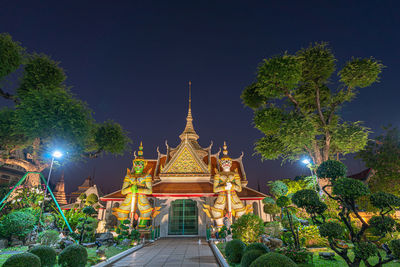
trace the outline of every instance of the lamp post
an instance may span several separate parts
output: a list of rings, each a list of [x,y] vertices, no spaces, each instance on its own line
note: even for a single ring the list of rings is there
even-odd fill
[[[51,174],[54,161],[55,158],[59,158],[62,157],[63,154],[59,151],[57,150],[52,153],[52,159],[49,172],[47,180],[47,183],[45,187],[44,198],[46,197],[47,191],[47,187],[49,183]],[[43,201],[44,203],[44,200]]]
[[[57,150],[52,153],[52,158],[49,172],[47,180],[47,184],[45,185],[45,189],[42,203],[41,204],[41,209],[39,218],[41,218],[43,211],[44,207],[44,203],[46,198],[48,186],[50,179],[52,171],[52,169],[54,161],[55,158],[59,158],[62,157],[63,154],[59,151]],[[39,223],[40,225],[40,221],[39,219]]]
[[[315,190],[321,195],[319,196],[323,195],[321,193],[323,192],[319,191],[318,191],[317,187],[318,183],[317,176],[314,172],[312,166],[313,168],[313,162],[311,161],[307,158],[306,158],[302,160],[302,163],[306,165],[310,170],[312,178],[313,178],[313,182]]]

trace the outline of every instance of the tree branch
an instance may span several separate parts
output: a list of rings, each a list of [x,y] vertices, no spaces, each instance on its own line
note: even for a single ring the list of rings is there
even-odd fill
[[[316,102],[317,110],[321,121],[324,127],[325,125],[326,127],[326,122],[324,116],[322,112],[320,101],[320,91],[318,86],[316,86]]]
[[[0,162],[3,162],[4,164],[15,165],[20,167],[26,170],[27,171],[37,171],[37,166],[25,160],[19,159],[10,159],[0,158]]]
[[[16,104],[19,103],[19,102],[16,97],[16,96],[10,94],[4,91],[2,91],[4,90],[0,88],[0,96],[1,96],[6,99],[14,101]]]

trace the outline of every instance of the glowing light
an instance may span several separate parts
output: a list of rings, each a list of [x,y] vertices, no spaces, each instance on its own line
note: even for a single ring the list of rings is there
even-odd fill
[[[59,151],[57,150],[53,152],[52,156],[55,158],[59,158],[63,156],[63,154]]]
[[[303,159],[302,162],[303,163],[306,165],[309,165],[310,164],[310,160],[308,159]]]

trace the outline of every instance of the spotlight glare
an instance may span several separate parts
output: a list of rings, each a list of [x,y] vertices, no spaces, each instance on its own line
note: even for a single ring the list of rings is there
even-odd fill
[[[54,158],[58,158],[62,157],[63,154],[59,151],[57,150],[55,151],[54,151],[52,155]]]

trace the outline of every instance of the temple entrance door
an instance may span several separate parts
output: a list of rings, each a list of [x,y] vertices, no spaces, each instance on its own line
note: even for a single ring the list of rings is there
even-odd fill
[[[169,213],[169,220],[168,235],[198,235],[198,213],[197,204],[195,201],[188,199],[179,199],[172,202]]]

